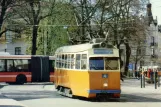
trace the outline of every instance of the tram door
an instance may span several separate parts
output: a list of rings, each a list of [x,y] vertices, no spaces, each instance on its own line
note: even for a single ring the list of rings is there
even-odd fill
[[[31,61],[31,66],[32,78],[32,82],[49,82],[50,78],[49,65],[49,57],[36,56],[32,56]]]

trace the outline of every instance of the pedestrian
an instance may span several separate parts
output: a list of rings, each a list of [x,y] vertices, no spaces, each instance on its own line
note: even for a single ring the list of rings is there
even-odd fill
[[[150,73],[150,77],[151,83],[154,83],[153,77],[154,71],[153,73],[153,68]]]

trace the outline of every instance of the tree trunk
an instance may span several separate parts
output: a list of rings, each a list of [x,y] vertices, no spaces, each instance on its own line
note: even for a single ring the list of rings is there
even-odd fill
[[[137,46],[136,52],[135,65],[135,69],[134,69],[136,73],[137,68],[138,58],[138,48]]]
[[[2,30],[2,26],[3,24],[4,18],[7,8],[6,4],[5,6],[6,1],[4,0],[2,1],[1,2],[1,6],[0,19],[0,32]],[[0,33],[0,37],[1,37],[3,33]]]
[[[36,55],[37,45],[36,47],[37,41],[37,34],[38,26],[33,26],[32,39],[32,50],[31,54],[34,55]]]
[[[134,69],[136,73],[137,67],[137,59],[135,62],[135,69]]]
[[[129,61],[130,61],[131,49],[128,43],[125,43],[126,49],[126,59],[125,68],[124,75],[127,75],[128,71]]]

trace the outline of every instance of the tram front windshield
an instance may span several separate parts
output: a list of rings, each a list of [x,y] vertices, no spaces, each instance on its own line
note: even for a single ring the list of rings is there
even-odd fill
[[[118,70],[119,68],[118,58],[116,57],[90,57],[89,62],[89,63],[90,70]]]

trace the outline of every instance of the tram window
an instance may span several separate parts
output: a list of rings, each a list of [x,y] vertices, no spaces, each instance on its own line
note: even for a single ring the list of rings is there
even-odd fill
[[[63,53],[62,58],[62,62],[61,60],[62,64],[61,68],[65,68],[65,55]]]
[[[62,63],[62,59],[60,58],[62,58],[60,54],[59,57],[59,62],[58,60],[59,63],[58,68],[61,68]]]
[[[81,69],[87,69],[87,54],[82,54],[81,65]]]
[[[32,72],[31,71],[31,59],[28,59],[28,71]]]
[[[15,71],[18,72],[28,72],[29,70],[29,64],[28,60],[22,59],[15,59],[14,61]]]
[[[90,70],[104,70],[104,61],[103,57],[91,57],[89,60],[89,64]]]
[[[76,54],[76,69],[80,69],[80,54]]]
[[[59,68],[59,55],[56,55],[56,67]]]
[[[118,70],[119,68],[118,58],[114,57],[110,58],[105,58],[105,70]]]
[[[4,72],[5,70],[5,60],[3,59],[1,60],[0,61],[0,72]]]
[[[67,68],[71,69],[69,68],[72,68],[70,66],[70,62],[71,58],[69,53],[67,56]]]
[[[71,57],[71,69],[74,69],[74,54],[72,54]]]
[[[65,65],[65,68],[67,68],[67,55],[66,53],[64,61]]]

